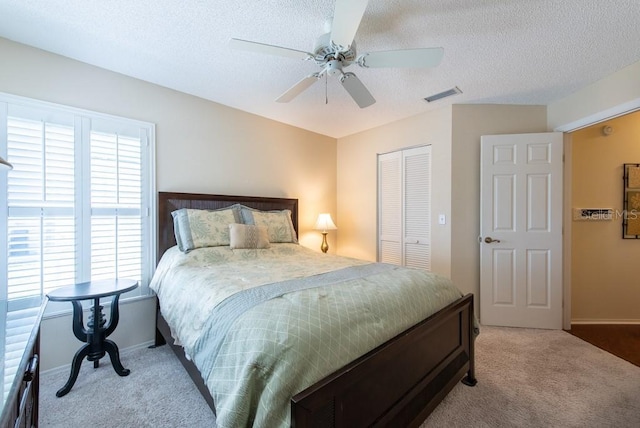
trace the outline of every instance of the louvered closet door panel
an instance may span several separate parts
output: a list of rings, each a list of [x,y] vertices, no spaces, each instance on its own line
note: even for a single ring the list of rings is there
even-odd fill
[[[406,266],[430,270],[431,265],[430,244],[430,235],[431,223],[430,219],[431,205],[431,147],[427,146],[403,151],[404,167],[404,211],[405,215],[404,230],[404,239],[405,261]]]
[[[402,167],[402,157],[400,152],[379,155],[378,162],[378,205],[379,221],[379,248],[378,260],[381,262],[402,265],[402,181],[401,177]]]

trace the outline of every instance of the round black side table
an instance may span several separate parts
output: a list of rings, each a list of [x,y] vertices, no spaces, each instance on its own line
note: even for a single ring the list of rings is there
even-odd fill
[[[119,311],[118,304],[120,295],[138,287],[138,281],[127,279],[116,279],[112,280],[90,281],[56,289],[47,294],[50,301],[70,301],[73,306],[73,332],[76,338],[86,344],[77,351],[72,362],[70,377],[64,386],[55,393],[58,398],[67,394],[73,386],[77,378],[81,364],[85,357],[90,361],[94,361],[94,368],[99,367],[99,360],[108,352],[113,368],[119,376],[129,376],[130,370],[124,368],[120,361],[118,347],[113,341],[106,339],[116,328],[119,320]],[[109,322],[107,325],[100,303],[100,298],[112,296],[111,309]],[[80,300],[94,300],[86,330],[83,321],[83,311]]]

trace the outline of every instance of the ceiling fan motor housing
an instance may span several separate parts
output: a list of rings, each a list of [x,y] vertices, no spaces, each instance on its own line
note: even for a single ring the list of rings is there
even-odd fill
[[[317,40],[313,52],[314,56],[313,58],[317,65],[323,67],[333,60],[337,60],[342,62],[342,66],[345,67],[356,61],[356,44],[354,40],[347,51],[338,51],[335,46],[332,46],[330,33],[327,33],[320,36]]]

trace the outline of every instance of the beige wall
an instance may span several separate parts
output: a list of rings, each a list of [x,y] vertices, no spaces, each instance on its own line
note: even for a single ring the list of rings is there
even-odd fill
[[[548,124],[548,129],[566,132],[623,114],[640,108],[640,62],[639,61],[587,86],[564,98],[551,103],[547,106]]]
[[[416,116],[346,137],[338,140],[337,172],[338,182],[337,191],[338,210],[337,223],[339,235],[337,252],[341,255],[375,261],[377,257],[377,155],[405,148],[426,145],[432,145],[432,164],[434,183],[432,187],[432,219],[437,219],[437,214],[445,214],[449,219],[451,200],[451,108],[445,108],[428,113]],[[450,274],[450,221],[445,225],[432,224],[432,270],[447,276]]]
[[[151,322],[155,317],[155,299],[142,298],[120,302],[120,309],[118,326],[109,339],[114,341],[123,354],[122,360],[124,367],[128,368],[126,361],[126,352],[131,349],[153,345],[155,324]],[[41,369],[46,371],[53,369],[68,370],[75,354],[82,344],[71,333],[72,320],[69,314],[57,314],[52,316],[47,316],[41,325],[41,355],[42,361]],[[110,314],[110,303],[103,301],[103,311],[108,320]],[[84,313],[84,325],[86,326],[89,320],[90,313],[87,309]],[[108,355],[102,362],[109,362]]]
[[[322,235],[311,229],[319,212],[329,212],[336,216],[336,139],[309,132],[132,78],[19,44],[0,38],[0,92],[156,123],[156,190],[300,198],[300,243],[319,250]],[[123,309],[121,330],[129,329],[131,339],[125,343],[144,343],[154,338],[154,320],[126,325],[126,311],[135,306],[126,305]],[[56,334],[66,335],[61,343],[78,344],[71,334],[71,316],[44,320],[43,335]],[[56,343],[43,336],[43,369],[70,363],[67,359],[58,360],[53,356],[62,354],[50,348]],[[153,307],[154,301],[149,299],[146,310]]]
[[[172,90],[19,44],[0,38],[0,55],[2,62],[0,69],[0,91],[8,93],[145,121],[156,124],[157,190],[300,198],[300,213],[301,243],[318,248],[321,240],[317,233],[310,231],[320,210],[336,214],[336,140]]]
[[[546,110],[545,106],[485,105],[456,105],[426,113],[347,137],[338,140],[338,224],[339,229],[338,254],[372,260],[376,259],[377,220],[376,213],[376,154],[424,144],[432,144],[433,162],[432,179],[433,183],[432,218],[437,219],[438,214],[446,214],[447,225],[432,224],[432,270],[451,278],[463,292],[472,292],[479,296],[479,250],[477,239],[479,233],[480,173],[480,139],[481,135],[546,131]]]
[[[640,293],[637,264],[640,259],[640,240],[622,239],[621,218],[617,215],[613,221],[572,221],[571,247],[572,322],[640,321]],[[640,111],[614,119],[572,133],[572,191],[571,206],[578,208],[613,208],[614,212],[621,213],[623,209],[623,163],[640,163]],[[613,126],[614,132],[609,137],[602,134],[603,125]]]

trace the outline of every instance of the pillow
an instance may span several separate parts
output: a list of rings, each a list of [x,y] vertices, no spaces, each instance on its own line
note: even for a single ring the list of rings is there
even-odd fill
[[[249,225],[233,223],[234,224],[229,224],[230,244],[230,249],[263,249],[270,248],[270,245],[267,228],[264,226]]]
[[[291,218],[291,212],[289,209],[276,211],[262,211],[242,206],[240,210],[243,224],[253,225],[266,226],[268,231],[268,238],[271,243],[297,243],[297,236]]]
[[[218,210],[180,209],[172,212],[174,223],[174,231],[179,249],[185,253],[197,248],[219,246],[225,246],[230,244],[229,231],[228,225],[240,221],[239,207],[233,206]]]

